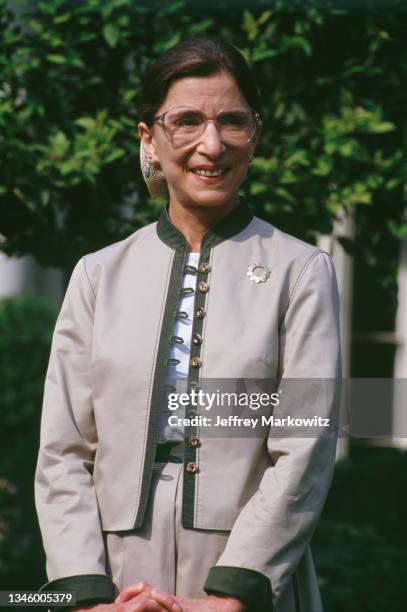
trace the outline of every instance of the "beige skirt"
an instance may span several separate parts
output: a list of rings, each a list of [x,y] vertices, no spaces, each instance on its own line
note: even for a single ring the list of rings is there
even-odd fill
[[[155,587],[177,596],[201,598],[207,596],[203,588],[209,571],[223,552],[230,532],[226,531],[193,529],[184,529],[181,524],[183,472],[183,463],[168,462],[159,466],[153,473],[152,486],[143,528],[124,532],[109,532],[104,534],[108,569],[118,590],[141,581],[147,581]],[[291,581],[283,594],[275,604],[273,612],[322,612],[322,608],[310,549],[308,548]]]

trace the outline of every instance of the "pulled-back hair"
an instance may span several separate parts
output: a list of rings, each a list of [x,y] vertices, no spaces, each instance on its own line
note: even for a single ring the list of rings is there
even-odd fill
[[[259,111],[260,101],[258,90],[254,77],[243,55],[233,46],[221,40],[206,37],[182,41],[171,48],[156,60],[149,68],[144,78],[139,105],[139,112],[140,120],[150,125],[158,109],[164,100],[171,84],[181,78],[208,76],[221,72],[226,72],[235,80],[240,91],[246,101],[253,110]]]

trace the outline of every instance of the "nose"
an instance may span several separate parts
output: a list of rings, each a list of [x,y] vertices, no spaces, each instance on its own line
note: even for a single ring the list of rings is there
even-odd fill
[[[222,140],[216,124],[213,120],[208,120],[203,133],[200,139],[197,147],[198,151],[212,157],[217,157],[225,151],[225,146]]]

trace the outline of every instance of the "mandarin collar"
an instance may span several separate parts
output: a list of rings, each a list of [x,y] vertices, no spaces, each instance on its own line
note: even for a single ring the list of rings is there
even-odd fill
[[[205,248],[211,248],[232,237],[238,234],[250,223],[253,218],[252,212],[250,211],[246,202],[241,201],[240,204],[208,230],[204,236],[201,243],[201,251]],[[168,203],[161,211],[156,227],[158,236],[165,244],[174,249],[182,249],[186,247],[187,242],[185,237],[171,222],[168,215]]]

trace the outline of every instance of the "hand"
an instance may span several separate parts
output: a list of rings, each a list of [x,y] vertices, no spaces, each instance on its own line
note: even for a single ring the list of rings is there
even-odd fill
[[[129,586],[123,589],[115,601],[117,608],[117,612],[167,612],[184,612],[174,596],[159,590],[155,588],[147,582],[141,582],[134,585]]]
[[[210,595],[205,598],[191,598],[177,597],[177,601],[181,604],[183,612],[245,612],[247,608],[240,600],[232,597],[220,595]]]

